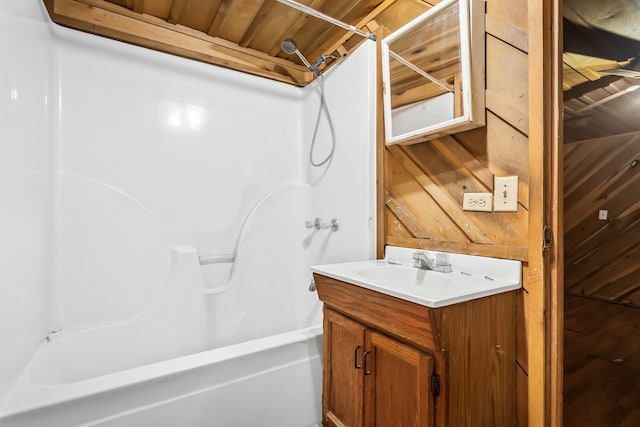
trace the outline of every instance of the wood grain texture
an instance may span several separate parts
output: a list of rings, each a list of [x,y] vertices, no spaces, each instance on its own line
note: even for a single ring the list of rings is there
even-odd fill
[[[464,233],[459,225],[452,220],[448,212],[444,211],[432,197],[403,165],[400,159],[392,154],[387,147],[385,156],[387,167],[386,175],[387,191],[397,200],[401,202],[421,226],[431,240],[446,241],[469,242],[468,238]]]
[[[305,14],[273,0],[164,0],[45,0],[53,21],[70,27],[173,54],[297,85],[307,85],[313,78],[296,55],[288,55],[281,50],[281,42],[286,39],[294,39],[297,46],[312,61],[322,55],[334,55],[340,49],[349,53],[365,40],[360,36],[354,37],[352,32]],[[304,3],[312,8],[362,30],[377,27],[372,22],[379,18],[395,29],[430,6],[416,0],[360,0],[333,2],[325,0],[314,0]],[[396,2],[408,6],[399,14],[400,8],[387,12]]]
[[[487,0],[486,27],[487,33],[492,35],[497,38],[502,40],[524,52],[528,52],[528,46],[527,29],[528,21],[527,4],[525,0]]]
[[[460,210],[457,202],[439,185],[426,174],[424,169],[420,167],[421,163],[419,159],[412,155],[412,151],[408,148],[402,148],[398,146],[390,146],[389,151],[413,177],[420,185],[425,192],[436,202],[440,209],[448,214],[451,221],[456,224],[465,235],[468,240],[474,243],[485,244],[491,244],[492,242],[482,230],[472,221],[470,217]]]
[[[486,192],[476,180],[474,175],[468,172],[462,164],[449,158],[446,152],[452,147],[458,145],[453,138],[448,138],[441,144],[433,144],[425,143],[406,148],[414,162],[420,165],[421,169],[428,172],[431,179],[451,200],[455,200],[456,204],[441,205],[453,223],[463,231],[468,241],[480,244],[494,244],[520,246],[526,241],[526,235],[522,232],[526,229],[527,213],[523,206],[519,207],[517,212],[483,212],[461,211],[460,202],[463,198],[465,192]],[[479,171],[478,174],[486,175],[491,172],[485,167],[486,171]],[[492,192],[493,186],[492,182],[488,192]]]
[[[613,135],[636,132],[640,131],[640,110],[629,106],[635,104],[640,95],[639,91],[625,92],[638,83],[635,79],[622,79],[611,76],[607,76],[591,84],[584,84],[579,87],[565,92],[564,113],[564,143],[569,143],[599,138],[607,138]]]
[[[528,249],[526,246],[518,247],[514,246],[488,245],[483,246],[472,243],[465,243],[413,238],[406,236],[389,236],[387,239],[387,244],[395,246],[400,246],[421,249],[427,249],[448,252],[464,253],[465,254],[526,261],[528,258]]]
[[[400,341],[411,343],[425,351],[439,349],[432,328],[429,315],[430,308],[406,301],[353,285],[346,286],[343,282],[313,273],[320,299],[333,309],[370,327],[383,330]]]
[[[169,53],[242,71],[290,83],[303,84],[311,80],[311,74],[306,68],[278,58],[272,58],[257,50],[243,48],[231,42],[202,33],[195,35],[195,31],[184,27],[174,25],[154,16],[142,15],[139,19],[134,12],[102,0],[51,0],[49,11],[53,20],[60,24]]]
[[[434,311],[442,350],[449,353],[449,382],[450,386],[449,423],[456,426],[476,426],[480,425],[503,426],[513,426],[516,420],[515,305],[515,292],[511,292],[445,307]]]
[[[518,365],[516,369],[517,399],[516,418],[516,426],[521,427],[528,427],[528,380],[526,372]]]
[[[376,31],[376,51],[377,55],[376,64],[376,202],[376,252],[377,258],[384,258],[385,244],[385,231],[387,227],[387,221],[392,219],[387,215],[386,194],[387,196],[386,171],[385,140],[383,102],[383,89],[381,51],[381,41],[388,33],[388,29],[383,26],[379,26]],[[385,203],[381,203],[384,199]]]
[[[640,194],[640,133],[630,133],[581,142],[573,142],[566,147],[564,157],[565,193],[564,197],[565,213],[565,262],[566,268],[565,290],[569,293],[640,306],[640,202],[630,194]],[[608,220],[598,220],[599,210],[608,210]]]
[[[485,169],[485,174],[491,174],[490,179],[486,185],[490,191],[493,187],[493,175],[500,176],[518,176],[519,180],[518,195],[518,202],[523,208],[528,209],[529,197],[528,143],[527,137],[491,111],[487,111],[487,124],[486,128],[463,133],[456,136],[458,143],[472,155]],[[455,147],[455,144],[449,144],[449,148]]]
[[[527,110],[528,106],[528,57],[523,47],[528,45],[527,1],[522,0],[512,3],[501,0],[492,0],[487,3],[486,19],[493,19],[493,34],[487,29],[486,72],[487,86],[486,127],[441,137],[408,146],[387,148],[385,152],[385,190],[393,199],[385,212],[385,240],[386,244],[524,260],[528,260],[529,230],[529,151]],[[493,213],[462,211],[462,201],[464,192],[493,192],[493,176],[513,176],[519,176],[519,207],[516,213]]]
[[[529,131],[528,99],[529,95],[527,84],[529,80],[528,71],[528,55],[503,41],[491,35],[487,35],[486,42],[486,55],[492,60],[487,60],[486,81],[486,100],[487,108],[524,134],[527,135]]]
[[[565,295],[565,352],[564,425],[568,427],[589,426],[636,426],[640,424],[640,384],[637,380],[640,375],[640,309],[576,296]]]
[[[527,111],[529,121],[527,132],[529,139],[529,212],[528,239],[529,255],[526,282],[528,291],[525,296],[528,360],[528,420],[530,425],[557,425],[558,415],[552,413],[551,401],[557,402],[560,397],[556,388],[552,388],[549,378],[555,372],[554,381],[561,380],[557,377],[560,360],[551,347],[552,339],[549,328],[557,328],[557,322],[550,324],[548,303],[555,297],[550,293],[557,281],[557,246],[545,249],[544,228],[554,226],[552,230],[555,236],[562,232],[552,220],[552,212],[558,201],[557,190],[552,188],[559,170],[552,170],[557,164],[558,137],[557,128],[560,118],[560,104],[558,80],[559,64],[559,48],[557,15],[560,8],[557,0],[528,0],[528,49],[526,85],[528,94]]]
[[[410,233],[412,237],[423,239],[428,239],[429,237],[428,233],[425,229],[409,209],[406,208],[404,204],[393,196],[386,190],[384,194],[385,205],[402,224],[406,230]]]
[[[471,243],[480,245],[477,250],[491,252],[490,246],[504,246],[525,247],[527,238],[527,201],[523,199],[521,207],[516,213],[496,212],[492,213],[463,211],[461,204],[464,192],[491,192],[493,187],[493,173],[483,162],[479,160],[457,140],[463,134],[405,147],[388,147],[386,152],[387,168],[386,178],[387,190],[396,200],[403,200],[403,213],[395,215],[412,234],[412,238],[421,236],[411,230],[419,230],[420,234],[426,234],[432,241]],[[527,168],[519,162],[512,162],[508,174],[521,175],[525,178],[521,180],[523,198],[528,195]],[[513,149],[513,155],[518,149],[527,148],[526,139],[524,144],[513,145],[506,150]],[[393,229],[387,229],[387,240],[398,235]],[[485,144],[489,141],[484,133],[483,140]],[[412,218],[409,224],[403,218]],[[416,220],[420,226],[415,225]]]
[[[372,352],[367,366],[371,371],[371,375],[365,375],[365,400],[369,405],[365,413],[364,425],[379,426],[430,427],[434,425],[434,397],[432,393],[430,381],[434,368],[434,360],[432,356],[391,339],[380,333],[368,331],[366,348]]]
[[[363,421],[363,412],[364,384],[361,359],[365,346],[365,328],[360,324],[331,310],[324,309],[323,363],[323,397],[322,401],[324,425],[328,427],[351,426],[361,426]]]
[[[441,376],[441,396],[435,400],[436,426],[513,426],[516,420],[516,314],[516,292],[510,292],[440,308],[432,309],[315,274],[318,293],[326,308],[337,311],[382,334],[379,338],[369,332],[367,342],[380,343],[381,353],[375,353],[373,364],[398,365],[392,376],[383,377],[382,381],[388,384],[401,379],[402,383],[424,390],[426,386],[412,383],[407,372],[423,369],[431,363],[423,357],[423,352],[433,356],[433,370]],[[388,391],[386,386],[376,392],[377,385],[369,381],[365,394],[379,392],[382,399]],[[365,409],[365,420],[374,419],[376,408]],[[400,424],[382,424],[387,425],[425,425],[406,420]],[[389,419],[390,413],[376,414],[383,420]],[[410,412],[405,405],[414,405],[411,401],[398,405]],[[411,395],[421,400],[426,398],[417,393]],[[399,330],[405,326],[409,327],[407,331]]]

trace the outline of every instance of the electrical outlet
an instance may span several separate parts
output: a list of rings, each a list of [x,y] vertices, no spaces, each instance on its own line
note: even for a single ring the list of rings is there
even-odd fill
[[[492,193],[464,193],[463,198],[463,210],[470,211],[485,211],[492,212]]]
[[[494,184],[494,211],[501,211],[516,212],[518,207],[518,176],[512,176],[510,177],[495,177]]]

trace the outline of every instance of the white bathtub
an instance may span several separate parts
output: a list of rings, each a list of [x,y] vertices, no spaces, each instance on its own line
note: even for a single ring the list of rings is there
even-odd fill
[[[14,393],[14,408],[4,408],[5,414],[0,417],[0,427],[113,426],[283,426],[299,427],[316,425],[321,420],[321,328],[314,327],[273,336],[75,382],[58,384],[40,384],[25,376]]]
[[[174,247],[172,251],[172,267],[163,289],[145,310],[129,318],[66,329],[48,336],[14,386],[9,396],[0,403],[0,427],[109,426],[280,426],[302,427],[314,425],[321,420],[321,356],[322,352],[320,304],[315,293],[309,293],[301,280],[276,281],[264,270],[265,284],[253,290],[254,300],[243,297],[249,279],[242,270],[235,277],[240,280],[222,294],[206,295],[196,249],[192,247]],[[244,257],[237,257],[239,266],[248,261]]]

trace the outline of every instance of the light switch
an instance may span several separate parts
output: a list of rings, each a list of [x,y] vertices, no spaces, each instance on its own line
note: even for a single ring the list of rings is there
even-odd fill
[[[509,177],[495,177],[494,184],[494,211],[501,211],[516,212],[518,207],[518,176],[511,176]]]

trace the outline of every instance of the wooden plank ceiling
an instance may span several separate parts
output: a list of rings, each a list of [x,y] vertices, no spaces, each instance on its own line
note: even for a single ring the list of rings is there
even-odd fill
[[[363,41],[363,37],[292,8],[275,0],[44,0],[54,21],[63,25],[174,54],[297,85],[306,85],[314,77],[304,66],[296,55],[288,55],[281,50],[281,43],[290,38],[311,63],[322,55],[344,56]],[[298,0],[299,3],[367,32],[373,32],[382,24],[392,31],[413,18],[440,0],[358,0],[342,1],[320,0]]]
[[[563,79],[565,106],[565,143],[631,132],[640,130],[640,91],[635,91],[640,83],[640,7],[636,0],[610,0],[606,2],[599,0],[564,0],[564,30]]]

